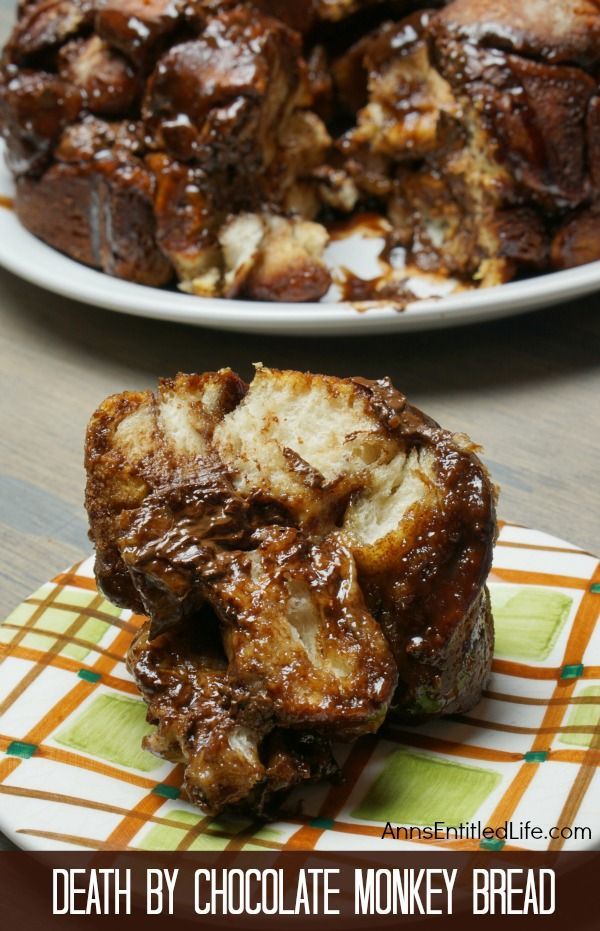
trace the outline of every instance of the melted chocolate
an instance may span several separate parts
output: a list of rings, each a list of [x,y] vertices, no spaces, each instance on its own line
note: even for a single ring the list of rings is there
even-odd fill
[[[149,394],[110,399],[92,419],[86,454],[89,475],[87,501],[99,555],[99,579],[112,568],[106,554],[115,545],[137,596],[152,618],[140,651],[135,645],[129,660],[158,729],[148,745],[157,754],[185,762],[188,797],[214,812],[237,802],[256,807],[255,786],[264,782],[270,735],[281,729],[309,730],[314,738],[351,739],[379,728],[394,696],[395,711],[411,718],[463,710],[477,700],[489,669],[493,634],[485,581],[490,566],[495,530],[494,491],[476,454],[407,402],[388,378],[341,380],[261,369],[260,377],[273,379],[270,389],[308,390],[313,383],[364,415],[365,429],[376,444],[377,469],[391,467],[390,477],[401,484],[408,468],[424,482],[423,492],[390,532],[368,543],[352,528],[357,506],[373,492],[368,455],[358,470],[343,471],[328,482],[303,454],[282,445],[281,452],[290,467],[291,487],[303,486],[299,505],[293,490],[286,492],[229,471],[210,441],[219,422],[240,403],[252,404],[243,384],[230,372],[178,378],[161,386],[160,403],[174,391],[208,446],[194,456],[173,447],[167,421],[156,416],[153,447],[140,461],[113,442],[117,426],[129,412],[156,410],[157,400]],[[312,767],[282,751],[277,769],[285,785],[294,771],[312,773]],[[200,415],[201,398],[211,397],[211,412]],[[255,749],[240,760],[236,746],[242,745]],[[117,578],[122,603],[127,603],[127,590]],[[245,456],[230,459],[243,473]],[[221,645],[214,649],[216,615]]]
[[[257,817],[266,817],[283,792],[301,782],[335,777],[337,770],[328,742],[315,734],[287,731],[277,727],[274,719],[255,713],[236,700],[239,687],[229,672],[220,645],[220,636],[215,616],[204,610],[201,624],[188,622],[172,633],[150,641],[148,623],[134,641],[128,653],[128,666],[148,705],[148,717],[158,730],[145,741],[149,750],[171,761],[185,763],[184,789],[189,799],[215,815],[224,810],[246,811]],[[251,752],[236,753],[235,738],[242,733]]]
[[[373,279],[364,279],[345,269],[343,274],[343,278],[340,284],[341,293],[344,301],[353,302],[357,303],[381,300],[378,288],[382,281],[382,277],[378,277]]]

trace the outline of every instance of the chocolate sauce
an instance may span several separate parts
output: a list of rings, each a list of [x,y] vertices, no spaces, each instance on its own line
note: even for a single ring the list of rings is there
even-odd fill
[[[370,212],[363,212],[346,219],[332,221],[325,224],[328,231],[332,239],[336,240],[345,238],[355,234],[367,235],[370,233],[383,238],[387,236],[390,228],[389,224],[381,214]]]
[[[383,281],[383,275],[373,279],[363,279],[347,270],[344,270],[344,275],[343,280],[339,283],[343,300],[350,302],[375,301],[380,299],[378,292],[378,285]]]

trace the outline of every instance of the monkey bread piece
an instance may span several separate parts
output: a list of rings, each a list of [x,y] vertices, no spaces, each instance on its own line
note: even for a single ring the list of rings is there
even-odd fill
[[[44,56],[48,58],[65,42],[80,35],[92,25],[94,14],[94,0],[33,0],[19,8],[18,20],[6,46],[4,54],[5,59],[16,64],[26,64]]]
[[[244,690],[246,704],[260,717],[274,719],[279,726],[304,727],[347,738],[376,729],[382,722],[396,686],[396,668],[383,633],[365,605],[351,552],[335,537],[313,541],[300,534],[275,498],[262,500],[238,493],[211,440],[215,428],[239,402],[244,386],[230,370],[211,375],[182,377],[161,384],[157,398],[149,393],[109,398],[93,418],[88,434],[87,457],[88,476],[87,503],[96,548],[98,581],[107,595],[126,607],[148,612],[154,636],[198,614],[208,603],[220,618],[230,671]]]
[[[323,254],[328,241],[328,234],[322,225],[298,217],[290,218],[268,214],[242,213],[225,223],[218,231],[215,240],[207,239],[203,249],[189,252],[185,245],[176,255],[177,263],[191,259],[188,265],[189,280],[182,283],[181,288],[190,293],[207,296],[221,294],[225,297],[243,297],[252,299],[297,302],[320,299],[328,290],[331,284],[331,274],[324,261]],[[179,227],[175,227],[173,240],[177,241]]]
[[[306,726],[339,739],[349,739],[377,729],[383,721],[396,684],[396,669],[385,638],[364,602],[352,553],[335,535],[313,544],[294,528],[273,526],[256,531],[249,542],[257,548],[222,560],[223,567],[217,578],[206,583],[207,597],[223,622],[223,640],[231,671],[245,691],[249,706],[272,708],[278,724],[296,728]]]
[[[62,80],[59,76],[41,71],[19,70],[12,64],[0,71],[0,130],[7,148],[7,164],[17,179],[24,174],[40,174],[48,163],[65,127],[77,119],[82,110],[82,96],[78,89]]]
[[[24,175],[17,180],[16,210],[23,225],[37,236],[78,261],[117,277],[152,286],[166,285],[173,277],[173,267],[157,246],[153,206],[154,180],[136,153],[138,139],[135,127],[89,119],[68,127],[60,138],[55,160],[40,177]],[[102,141],[111,139],[111,148],[102,148]]]
[[[185,765],[184,788],[190,800],[211,815],[234,810],[255,817],[266,816],[283,792],[299,784],[335,776],[337,768],[327,741],[317,735],[274,728],[272,719],[255,716],[245,703],[243,690],[228,670],[213,617],[208,616],[199,624],[192,619],[170,634],[149,640],[150,624],[146,624],[134,640],[128,654],[128,667],[148,705],[148,720],[158,728],[144,740],[145,748],[159,756]]]
[[[522,4],[509,0],[451,0],[440,14],[439,21],[443,29],[448,29],[469,42],[493,48],[503,49],[533,57],[545,57],[550,63],[568,63],[594,67],[600,56],[600,23],[597,0],[530,0]]]
[[[250,175],[269,166],[276,152],[276,131],[291,109],[300,86],[300,47],[297,35],[277,21],[258,15],[242,6],[210,19],[198,38],[175,45],[159,59],[149,81],[144,111],[145,119],[154,136],[154,147],[182,160],[196,159],[206,169],[224,171],[225,166],[240,173]]]
[[[366,604],[382,626],[399,668],[399,683],[394,703],[399,713],[412,717],[458,711],[476,703],[491,663],[493,627],[485,583],[490,568],[495,534],[495,491],[473,445],[464,437],[451,435],[405,401],[388,380],[339,379],[259,368],[246,397],[216,428],[213,443],[223,461],[232,470],[235,488],[244,495],[278,502],[307,536],[339,540],[353,555]]]
[[[417,266],[488,285],[503,283],[522,270],[545,268],[556,255],[549,247],[557,225],[568,211],[578,211],[599,197],[594,171],[594,112],[598,98],[597,64],[600,59],[600,10],[593,0],[537,0],[527,4],[504,0],[491,4],[474,0],[452,0],[440,10],[423,10],[399,22],[387,22],[369,37],[363,37],[334,67],[342,98],[359,106],[356,124],[340,142],[348,172],[365,196],[377,196],[385,202],[398,238]]]
[[[110,45],[124,54],[137,66],[148,67],[151,63],[151,56],[162,49],[172,33],[177,30],[179,23],[179,4],[174,0],[96,0],[95,29],[98,35]]]
[[[152,392],[128,392],[108,398],[93,415],[88,428],[86,446],[86,466],[87,474],[86,505],[90,521],[90,533],[96,548],[96,574],[103,591],[117,605],[141,612],[144,606],[119,552],[119,538],[128,523],[151,494],[184,483],[188,475],[195,481],[200,463],[204,474],[211,454],[210,442],[215,425],[239,403],[246,390],[245,384],[229,369],[199,376],[178,376],[173,380],[161,380],[156,397]]]
[[[91,113],[109,116],[113,114],[119,115],[129,112],[141,96],[141,81],[127,59],[97,36],[91,38],[74,40],[63,47],[58,55],[59,71],[64,80],[69,81],[81,91],[86,107]]]
[[[252,706],[264,708],[284,727],[300,727],[349,737],[378,727],[384,716],[399,678],[393,702],[402,715],[418,717],[467,709],[477,700],[489,669],[494,634],[485,586],[495,535],[495,491],[471,444],[463,437],[451,435],[411,406],[389,383],[275,371],[259,367],[249,389],[229,370],[202,376],[182,376],[160,385],[158,394],[127,394],[108,399],[91,420],[87,440],[87,502],[99,585],[116,603],[150,614],[153,637],[195,617],[207,603],[219,616],[225,653]]]
[[[319,301],[329,293],[332,279],[325,262],[327,226],[349,215],[377,211],[391,222],[388,246],[406,257],[407,274],[432,273],[455,278],[458,288],[498,285],[521,275],[600,260],[597,220],[600,201],[600,7],[595,0],[149,0],[32,0],[17,5],[17,21],[0,59],[0,130],[16,188],[15,211],[28,230],[70,257],[117,277],[159,287],[177,279],[181,291],[201,297],[286,302]],[[108,126],[135,123],[139,143],[129,162],[108,129],[97,167],[85,153],[90,116],[102,118]],[[384,301],[387,287],[374,281],[365,293]],[[69,168],[62,165],[65,136],[70,142]],[[82,138],[85,146],[77,159],[76,140]],[[387,294],[400,307],[405,297]]]
[[[155,194],[154,177],[140,156],[143,150],[143,128],[139,122],[106,120],[90,115],[79,122],[69,125],[63,132],[54,153],[55,161],[40,179],[24,176],[17,181],[17,210],[24,225],[41,238],[82,262],[110,274],[148,285],[164,285],[173,278],[172,266],[156,243],[153,201]],[[57,226],[55,218],[60,214],[61,224]]]

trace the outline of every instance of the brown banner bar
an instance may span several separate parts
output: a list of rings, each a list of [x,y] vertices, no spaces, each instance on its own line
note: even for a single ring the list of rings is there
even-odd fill
[[[20,851],[0,853],[0,928],[42,931],[51,920],[54,931],[132,931],[141,920],[150,928],[189,931],[193,928],[213,928],[336,931],[414,926],[423,931],[432,928],[445,929],[493,928],[562,929],[581,931],[598,927],[597,891],[600,880],[600,853],[399,853],[297,853],[243,852],[163,854],[118,852],[30,853]]]

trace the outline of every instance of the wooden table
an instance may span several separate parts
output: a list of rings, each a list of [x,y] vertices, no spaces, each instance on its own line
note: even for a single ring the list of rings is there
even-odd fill
[[[389,376],[410,398],[450,429],[465,431],[484,446],[488,465],[501,488],[500,516],[553,533],[591,550],[598,550],[599,483],[600,296],[594,296],[546,311],[502,321],[426,333],[366,338],[271,338],[228,334],[138,319],[93,309],[49,294],[0,271],[0,339],[2,416],[0,434],[0,531],[3,539],[0,571],[0,610],[4,615],[39,585],[89,552],[83,506],[82,444],[86,421],[97,404],[110,392],[154,386],[157,376],[229,366],[249,377],[252,361],[342,375]],[[0,0],[0,31],[6,16],[9,0]],[[0,837],[0,848],[10,845]]]
[[[504,518],[553,533],[587,549],[599,550],[598,519],[600,512],[599,454],[600,340],[600,300],[598,296],[520,317],[461,328],[393,336],[350,338],[283,338],[229,334],[134,318],[87,307],[46,293],[1,271],[0,276],[0,350],[2,361],[2,420],[0,434],[0,527],[3,556],[0,568],[0,610],[4,614],[44,581],[90,551],[82,502],[84,482],[81,451],[87,417],[108,393],[154,386],[158,376],[230,366],[249,378],[253,361],[342,375],[389,376],[412,400],[450,429],[468,432],[485,450],[485,459],[501,488],[500,513]]]

